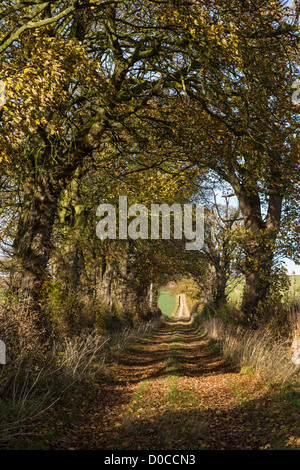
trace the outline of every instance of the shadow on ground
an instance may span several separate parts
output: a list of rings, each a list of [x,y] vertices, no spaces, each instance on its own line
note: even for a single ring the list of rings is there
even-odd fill
[[[176,450],[195,449],[229,449],[238,450],[278,448],[293,448],[299,444],[299,393],[293,389],[283,392],[290,395],[285,395],[257,384],[253,377],[242,375],[214,351],[207,340],[199,335],[188,322],[169,321],[153,338],[148,338],[147,342],[133,346],[118,364],[114,378],[100,385],[97,397],[89,408],[89,420],[84,408],[75,428],[66,436],[63,443],[58,443],[56,448],[105,449],[113,450],[122,449],[134,450],[139,449]]]

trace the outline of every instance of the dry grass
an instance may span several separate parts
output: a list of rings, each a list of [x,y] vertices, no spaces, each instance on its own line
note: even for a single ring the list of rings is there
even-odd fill
[[[105,376],[110,362],[115,360],[123,354],[124,350],[140,337],[157,328],[160,324],[160,320],[153,320],[132,328],[128,328],[117,333],[104,336],[93,333],[85,333],[78,337],[64,339],[38,351],[38,356],[33,349],[32,354],[28,354],[27,341],[22,351],[22,345],[18,342],[18,356],[14,356],[6,365],[0,365],[0,446],[17,446],[16,440],[34,438],[43,424],[45,413],[55,405],[64,395],[68,389],[72,389],[74,385],[97,376]],[[12,338],[15,344],[18,335],[14,334]]]
[[[204,319],[201,323],[201,327],[209,338],[217,341],[224,356],[234,363],[251,370],[262,377],[267,383],[274,384],[283,384],[295,380],[299,381],[299,367],[292,363],[291,358],[291,340],[280,338],[276,339],[266,330],[258,330],[254,331],[232,325],[225,325],[220,318],[216,318]]]

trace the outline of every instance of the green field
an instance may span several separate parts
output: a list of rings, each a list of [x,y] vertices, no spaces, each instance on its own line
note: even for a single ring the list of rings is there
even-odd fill
[[[237,307],[239,305],[242,299],[243,290],[244,286],[244,279],[240,278],[241,279],[235,279],[233,278],[228,281],[227,292],[229,293],[228,298],[229,302]],[[290,283],[290,287],[287,293],[285,293],[284,298],[286,302],[296,301],[300,302],[300,276],[289,276]]]
[[[173,316],[175,313],[177,309],[178,305],[178,295],[172,295],[167,292],[160,292],[158,297],[158,301],[157,302],[159,307],[163,314],[169,317]]]
[[[288,295],[290,300],[300,300],[300,276],[289,276],[290,282],[291,283]]]

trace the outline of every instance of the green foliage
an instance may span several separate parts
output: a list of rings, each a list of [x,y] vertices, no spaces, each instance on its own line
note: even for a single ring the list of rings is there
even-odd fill
[[[204,317],[202,318],[207,319],[212,318],[216,316],[216,314],[215,310],[210,307],[209,305],[205,305],[201,311],[199,317]]]
[[[109,311],[109,306],[98,300],[95,304],[94,307],[93,313],[95,317],[95,329],[97,333],[102,334],[106,334],[110,331],[109,315],[110,309]]]
[[[44,285],[42,306],[47,318],[48,324],[48,328],[51,332],[54,338],[59,338],[81,334],[85,331],[90,331],[95,330],[98,334],[105,335],[121,330],[123,328],[133,327],[138,321],[138,316],[134,310],[128,308],[124,308],[114,299],[111,305],[100,299],[92,299],[77,292],[67,291],[63,289],[60,281],[49,280]]]
[[[64,337],[72,333],[71,320],[73,324],[73,319],[70,318],[75,314],[77,317],[78,313],[75,296],[70,293],[64,292],[59,281],[49,280],[44,284],[43,301],[43,308],[46,313],[46,316],[48,321],[49,329],[54,336],[59,338]]]
[[[196,318],[199,318],[198,321],[204,320],[208,320],[213,318],[217,318],[221,319],[223,323],[227,325],[232,324],[236,324],[238,320],[237,317],[237,312],[232,309],[229,305],[224,305],[222,309],[216,310],[211,306],[207,305],[205,305],[202,309],[200,313]]]
[[[234,311],[231,307],[227,305],[223,305],[225,306],[221,309],[217,311],[217,316],[222,320],[225,325],[232,324],[236,324],[238,320]]]

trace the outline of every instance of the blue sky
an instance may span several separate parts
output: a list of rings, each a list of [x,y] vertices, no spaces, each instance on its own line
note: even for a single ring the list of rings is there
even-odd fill
[[[291,274],[293,274],[293,270],[294,271],[296,275],[300,275],[300,266],[295,264],[293,261],[286,258],[284,260],[286,268],[288,269],[288,273]]]

